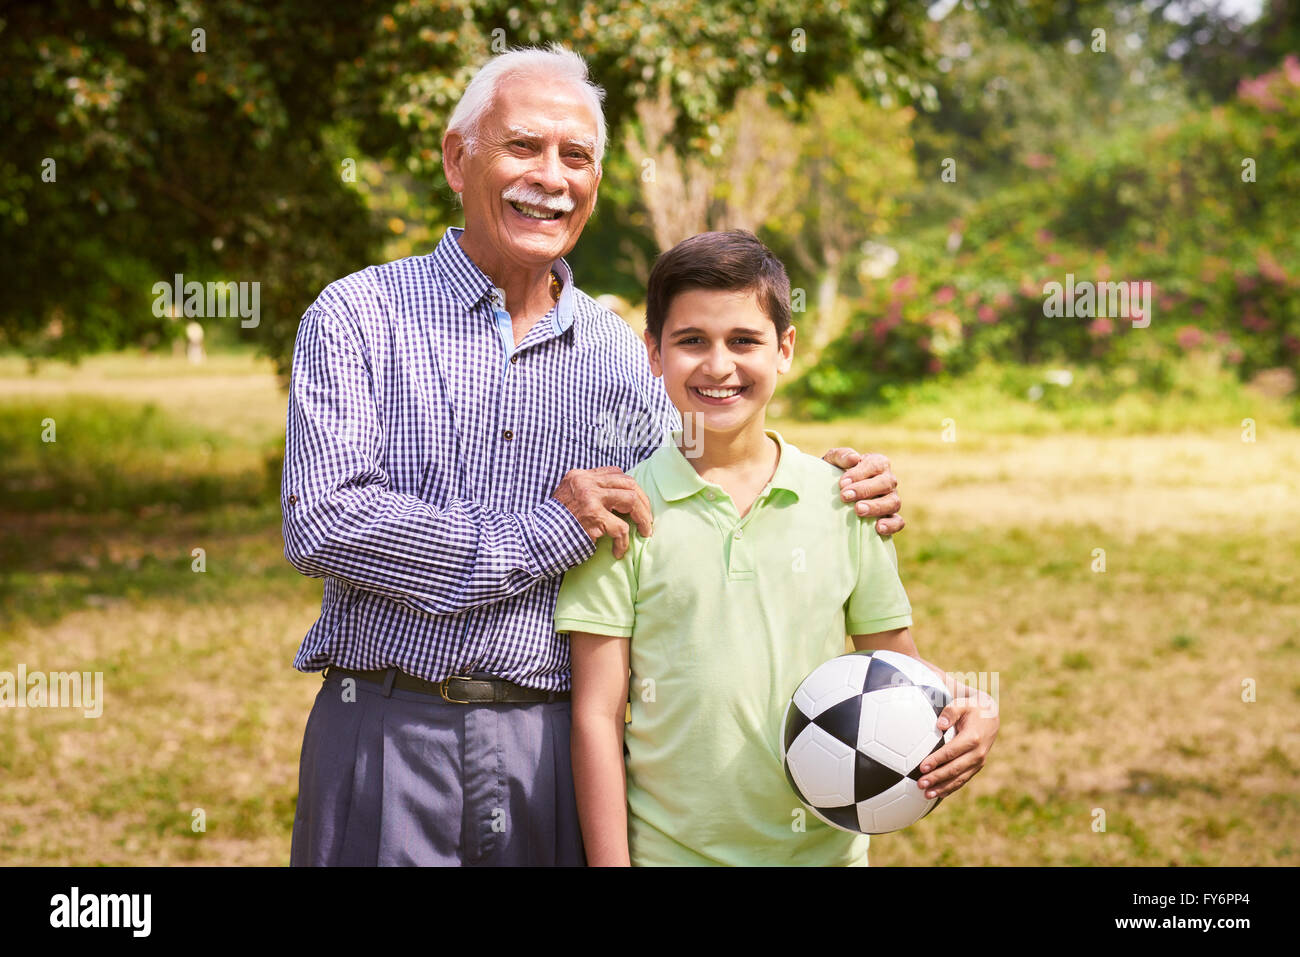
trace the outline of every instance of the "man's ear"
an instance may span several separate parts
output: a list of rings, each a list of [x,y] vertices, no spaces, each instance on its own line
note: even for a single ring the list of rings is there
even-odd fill
[[[464,138],[457,132],[448,131],[445,135],[442,142],[442,154],[444,173],[452,192],[463,193],[464,178],[462,165],[466,154],[466,144]]]
[[[599,187],[603,174],[603,169],[598,168],[592,192],[592,206],[588,218],[588,222],[595,217],[599,203]]]
[[[792,362],[796,332],[795,326],[791,324],[783,334],[778,342],[778,352],[777,369],[779,374],[783,374],[789,371]]]
[[[652,333],[647,329],[643,334],[643,338],[646,345],[648,360],[653,374],[657,377],[662,377],[662,369],[660,363],[659,348]]]

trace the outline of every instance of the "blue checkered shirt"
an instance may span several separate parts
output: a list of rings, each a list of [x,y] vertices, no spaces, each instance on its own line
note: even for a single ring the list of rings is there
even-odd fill
[[[293,662],[298,671],[318,671],[329,665],[364,670],[392,667],[429,680],[473,672],[487,672],[529,687],[567,691],[570,681],[568,638],[553,631],[553,610],[563,572],[594,554],[595,543],[552,493],[568,470],[614,465],[626,471],[651,454],[681,421],[647,362],[644,344],[626,323],[576,288],[567,262],[554,264],[564,286],[557,305],[515,346],[509,314],[496,303],[493,283],[461,250],[458,229],[449,229],[432,253],[364,269],[329,285],[304,315],[297,334],[289,395],[281,502],[286,559],[302,574],[324,578],[322,609]]]

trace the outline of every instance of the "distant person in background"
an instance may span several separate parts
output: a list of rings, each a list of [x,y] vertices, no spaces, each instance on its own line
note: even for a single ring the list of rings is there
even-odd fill
[[[191,364],[201,364],[205,360],[204,337],[204,331],[202,325],[197,322],[192,321],[186,324],[187,358]]]
[[[553,627],[555,599],[563,572],[592,556],[598,539],[608,535],[619,558],[629,549],[630,525],[651,536],[649,500],[625,472],[649,456],[681,420],[648,365],[645,349],[625,323],[578,289],[563,256],[572,251],[595,204],[606,137],[601,97],[578,54],[557,47],[508,52],[489,61],[472,80],[452,115],[441,145],[446,179],[463,201],[466,227],[449,229],[432,253],[368,268],[330,284],[304,315],[297,334],[290,390],[282,494],[286,557],[301,573],[325,579],[322,609],[294,660],[299,671],[326,671],[304,734],[291,860],[294,865],[483,864],[582,864],[584,859],[570,768],[569,644]],[[842,494],[885,535],[902,529],[895,479],[883,458],[834,448],[826,459],[846,471]],[[598,425],[614,421],[633,424],[622,440]]]

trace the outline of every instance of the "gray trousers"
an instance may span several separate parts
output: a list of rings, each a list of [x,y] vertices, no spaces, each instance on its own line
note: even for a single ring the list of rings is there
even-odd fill
[[[570,760],[570,703],[454,705],[433,697],[358,680],[350,691],[339,672],[331,671],[322,683],[306,725],[300,764],[299,792],[292,838],[291,865],[584,865]]]

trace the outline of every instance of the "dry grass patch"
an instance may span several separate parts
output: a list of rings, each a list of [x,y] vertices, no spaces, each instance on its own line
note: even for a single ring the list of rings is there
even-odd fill
[[[873,839],[873,864],[1297,864],[1300,672],[1300,493],[1300,430],[1279,426],[1275,414],[1250,445],[1227,420],[1196,433],[1114,436],[1080,431],[1029,436],[960,428],[957,443],[943,443],[940,429],[852,422],[772,424],[813,455],[839,444],[888,453],[902,484],[908,528],[895,538],[923,655],[955,671],[997,673],[1002,731],[986,770],[917,828]],[[40,448],[20,445],[20,472],[0,468],[0,479],[26,483],[45,475],[49,489],[20,488],[33,507],[0,515],[0,669],[103,671],[105,712],[96,720],[65,710],[0,710],[0,860],[10,864],[286,864],[302,733],[319,681],[291,670],[291,659],[319,607],[320,583],[298,577],[282,560],[277,504],[260,486],[264,453],[283,429],[284,399],[266,367],[221,356],[195,376],[180,363],[106,356],[74,371],[54,366],[32,379],[10,360],[0,360],[0,425],[25,422],[43,403],[84,414],[83,444],[66,446],[67,470],[40,472]],[[82,460],[107,474],[124,467],[163,476],[118,509],[75,504]],[[113,417],[151,404],[159,411],[146,432],[114,438]],[[192,548],[205,548],[207,572],[191,571]],[[159,501],[171,481],[193,492]],[[195,808],[206,814],[206,832],[191,830]],[[1241,700],[1250,680],[1256,701]]]

